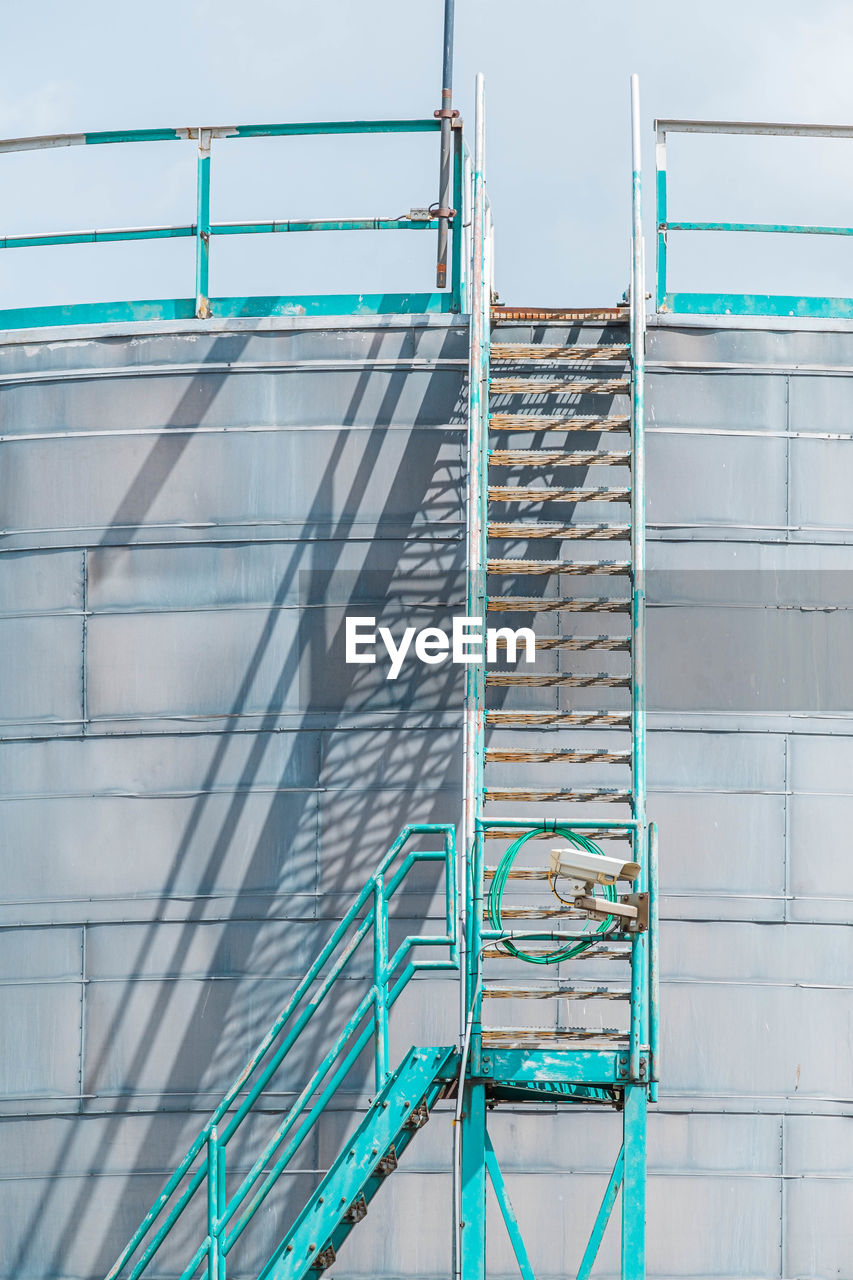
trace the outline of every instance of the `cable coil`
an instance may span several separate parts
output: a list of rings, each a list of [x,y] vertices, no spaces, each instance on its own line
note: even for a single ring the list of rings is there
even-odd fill
[[[514,840],[505,851],[493,877],[488,896],[488,915],[492,929],[503,930],[503,924],[501,908],[506,885],[513,865],[520,851],[529,840],[547,833],[538,828],[523,833]],[[552,965],[572,958],[589,949],[614,924],[614,916],[607,916],[597,927],[588,939],[574,942],[549,952],[532,954],[518,947],[509,939],[502,939],[498,942],[508,954],[528,963],[540,965]],[[591,840],[569,827],[555,824],[549,833],[568,841],[576,848],[595,855],[604,856],[603,851]],[[614,885],[606,885],[603,892],[604,899],[616,902],[616,889]],[[549,879],[552,891],[561,902],[567,901],[558,895],[554,882],[557,874],[550,872]]]

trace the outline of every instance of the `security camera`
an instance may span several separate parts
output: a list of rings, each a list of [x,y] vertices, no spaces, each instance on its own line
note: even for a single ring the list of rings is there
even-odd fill
[[[635,882],[640,873],[640,864],[630,861],[625,862],[619,859],[585,852],[575,848],[551,849],[550,862],[551,873],[587,884],[613,885],[619,880]]]

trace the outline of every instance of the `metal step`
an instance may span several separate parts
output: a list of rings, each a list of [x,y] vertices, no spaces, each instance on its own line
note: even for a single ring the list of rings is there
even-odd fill
[[[629,450],[611,451],[583,450],[570,451],[523,449],[512,449],[508,450],[491,450],[489,454],[489,464],[498,467],[555,467],[600,465],[611,466],[624,466],[629,464],[631,456]]]
[[[487,562],[488,574],[518,575],[547,575],[556,574],[624,576],[631,572],[631,564],[629,560],[573,561],[552,559],[504,558],[490,558]]]
[[[493,303],[491,310],[491,322],[496,325],[505,322],[521,323],[526,322],[538,322],[556,325],[568,323],[577,324],[601,322],[612,324],[627,326],[629,318],[629,307],[625,306],[606,308],[573,308],[569,309],[551,308],[511,307],[505,304]]]
[[[586,674],[566,673],[525,674],[516,672],[486,671],[486,683],[490,685],[540,687],[559,686],[577,688],[604,687],[629,687],[631,682],[630,675],[619,676],[609,673],[592,673]]]
[[[585,911],[566,906],[551,908],[545,908],[538,906],[501,906],[501,916],[503,920],[515,919],[520,920],[539,921],[572,919],[576,920],[585,918]],[[490,920],[488,910],[484,910],[483,915],[484,922]]]
[[[557,1050],[563,1049],[568,1050],[581,1046],[588,1048],[601,1046],[609,1049],[620,1043],[628,1045],[628,1032],[615,1029],[570,1028],[565,1030],[550,1028],[484,1028],[482,1034],[482,1044],[484,1048],[519,1048]]]
[[[631,792],[623,789],[608,788],[547,789],[519,787],[485,787],[485,798],[488,803],[500,801],[526,803],[539,802],[560,802],[575,803],[580,802],[631,803]]]
[[[565,984],[559,984],[549,987],[524,987],[504,985],[483,987],[483,998],[500,999],[574,999],[578,1000],[601,999],[624,1001],[630,1000],[630,990],[614,989],[606,987],[589,987],[583,988]]]
[[[524,711],[486,710],[486,723],[496,728],[521,728],[546,726],[561,727],[577,726],[582,727],[630,727],[631,716],[629,711],[582,710],[562,711]]]
[[[540,377],[499,377],[490,380],[490,394],[495,395],[538,394],[561,395],[568,394],[579,395],[604,394],[608,395],[627,394],[630,389],[630,381],[625,378],[595,379],[570,379],[538,376]]]
[[[630,348],[628,344],[614,345],[591,345],[593,344],[561,346],[513,343],[492,342],[490,349],[490,360],[495,361],[562,361],[581,362],[604,361],[624,361],[630,359]]]
[[[602,431],[625,431],[630,429],[630,417],[626,415],[606,415],[602,416],[588,415],[561,416],[530,413],[498,413],[489,414],[490,428],[495,431],[522,431],[563,430],[569,432]]]
[[[496,763],[501,762],[541,763],[555,761],[561,761],[565,763],[593,763],[598,762],[629,763],[631,759],[631,750],[611,750],[606,748],[586,749],[567,748],[543,749],[505,748],[489,748],[485,754],[486,762]]]
[[[488,526],[488,536],[494,538],[526,540],[531,539],[584,540],[611,540],[626,539],[630,534],[630,523],[562,524],[555,522],[519,522],[490,522]]]
[[[628,651],[630,647],[630,639],[626,636],[615,636],[601,635],[592,637],[580,636],[536,637],[536,650],[556,650],[580,652],[593,651]],[[507,648],[506,637],[498,636],[496,646],[499,650]]]
[[[521,486],[490,486],[488,490],[489,500],[502,502],[521,501],[529,502],[558,501],[577,503],[588,501],[617,502],[629,501],[631,488],[625,486],[612,487],[604,486],[592,488],[580,487],[569,488]]]
[[[631,599],[623,597],[577,597],[570,599],[548,599],[536,597],[528,597],[500,595],[488,597],[487,608],[489,612],[547,612],[562,611],[579,613],[608,612],[629,612],[631,607]]]

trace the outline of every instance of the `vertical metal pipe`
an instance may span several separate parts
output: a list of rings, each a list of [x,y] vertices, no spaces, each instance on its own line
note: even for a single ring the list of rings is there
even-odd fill
[[[486,1114],[485,1085],[479,1081],[465,1084],[462,1123],[461,1235],[461,1280],[485,1280],[486,1220]]]
[[[217,1219],[220,1223],[225,1213],[227,1196],[226,1189],[226,1150],[224,1142],[218,1142],[217,1147]],[[217,1280],[226,1280],[226,1255],[220,1240],[219,1251],[219,1268]]]
[[[467,1086],[468,1052],[472,1046],[474,1013],[480,999],[480,905],[482,900],[481,837],[477,822],[482,800],[484,745],[485,670],[481,662],[466,665],[463,737],[463,828],[461,845],[462,867],[460,878],[460,936],[464,941],[464,960],[462,965],[460,1034],[463,1051],[456,1121],[453,1170],[454,1192],[454,1275],[469,1280],[478,1272],[472,1257],[475,1222],[469,1224],[472,1196],[478,1203],[479,1191],[472,1188],[470,1179],[474,1175],[485,1199],[485,1174],[483,1138],[472,1115],[472,1106],[481,1102],[483,1086]],[[487,417],[488,413],[488,304],[486,296],[485,141],[485,100],[483,75],[478,73],[476,83],[474,156],[471,166],[471,257],[468,294],[470,318],[466,508],[466,616],[485,622],[485,542]],[[479,1166],[475,1154],[480,1143]],[[471,1175],[472,1161],[477,1173]]]
[[[210,318],[209,287],[210,200],[210,165],[211,135],[209,129],[198,129],[197,191],[196,236],[196,317],[201,318]]]
[[[464,198],[463,191],[463,166],[462,131],[458,128],[452,131],[453,163],[453,206],[456,211],[451,252],[451,278],[452,300],[451,309],[458,314],[462,309],[462,267],[464,244],[463,222],[464,218],[463,211]]]
[[[631,541],[632,559],[632,785],[634,800],[636,859],[641,865],[638,889],[645,892],[648,882],[647,850],[645,836],[646,802],[645,625],[645,455],[644,432],[645,312],[644,252],[642,231],[639,78],[634,74],[631,79],[632,165],[632,265],[630,299],[630,334],[632,369],[631,425],[632,429]],[[640,1079],[640,1045],[646,1037],[647,938],[639,932],[632,939],[632,984],[629,1075],[632,1080]]]
[[[649,823],[649,830],[649,968],[649,1058],[650,1101],[657,1101],[659,1076],[659,953],[658,946],[659,912],[658,836],[656,823]]]
[[[207,1255],[207,1264],[208,1280],[219,1280],[220,1262],[220,1241],[218,1231],[219,1205],[220,1201],[219,1182],[219,1147],[217,1126],[213,1126],[208,1134],[207,1151],[207,1232],[209,1244]]]
[[[382,875],[376,875],[374,882],[374,944],[373,967],[375,1033],[375,1087],[379,1092],[387,1078],[389,1069],[388,1032],[388,1003],[387,980],[388,954],[388,924],[384,881]]]
[[[452,142],[452,95],[453,43],[455,8],[455,0],[445,0],[444,13],[441,106],[437,114],[441,121],[440,144],[439,216],[436,283],[439,289],[446,288],[449,228],[450,220],[447,211],[450,205],[451,189]]]
[[[488,388],[483,376],[488,367],[485,291],[485,221],[484,176],[485,142],[483,76],[478,74],[476,85],[475,146],[473,170],[471,306],[469,362],[466,565],[467,573],[466,610],[468,618],[483,620],[485,616],[485,482],[483,467]],[[475,985],[479,955],[472,954],[468,912],[470,893],[478,891],[473,879],[477,819],[482,797],[484,714],[484,669],[481,663],[469,663],[466,668],[463,738],[464,773],[463,780],[463,840],[464,872],[460,878],[463,888],[460,896],[464,915],[462,930],[468,941],[468,961],[460,1033],[463,1034]]]
[[[667,179],[666,134],[658,124],[656,131],[656,213],[657,235],[656,239],[657,253],[656,273],[657,277],[656,294],[656,308],[659,312],[664,309],[667,284],[667,234],[665,228],[667,220]]]
[[[623,1166],[621,1260],[621,1280],[645,1280],[646,1158],[646,1138],[647,1104],[645,1085],[626,1085],[624,1093],[623,1122]]]

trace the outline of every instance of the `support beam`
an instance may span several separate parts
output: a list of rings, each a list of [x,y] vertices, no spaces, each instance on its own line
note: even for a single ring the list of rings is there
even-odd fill
[[[647,1091],[645,1085],[627,1085],[624,1092],[623,1138],[624,1173],[622,1195],[622,1247],[621,1280],[645,1280],[646,1158]]]
[[[461,1280],[485,1280],[486,1214],[486,1122],[485,1087],[483,1083],[466,1083],[462,1116],[461,1191],[461,1245],[460,1270]]]

